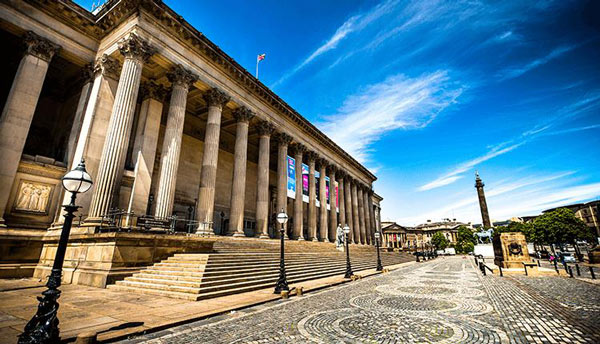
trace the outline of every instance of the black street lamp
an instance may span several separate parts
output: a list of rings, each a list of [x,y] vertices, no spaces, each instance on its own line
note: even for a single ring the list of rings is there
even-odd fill
[[[380,247],[379,242],[380,238],[380,234],[378,231],[374,233],[376,245],[377,255],[377,264],[376,271],[382,271],[383,269],[380,256]]]
[[[344,278],[350,278],[353,274],[350,261],[348,236],[350,232],[350,227],[346,224],[343,229],[344,233],[345,244],[346,258],[346,269]]]
[[[282,208],[280,212],[277,216],[277,222],[281,224],[280,235],[280,268],[279,277],[275,287],[274,293],[279,294],[283,291],[289,291],[289,289],[286,277],[284,251],[284,224],[288,221],[288,217]]]
[[[70,205],[63,205],[66,212],[65,219],[58,244],[52,270],[47,283],[47,290],[42,293],[43,297],[38,297],[39,305],[36,313],[33,317],[26,325],[23,332],[19,337],[18,344],[33,343],[55,343],[59,342],[59,320],[57,314],[59,306],[57,301],[60,296],[61,292],[58,288],[61,284],[61,278],[64,259],[73,219],[75,217],[74,213],[80,207],[75,205],[75,201],[77,193],[83,193],[89,190],[93,183],[91,177],[86,171],[83,159],[78,166],[63,176],[62,183],[64,189],[72,193]]]

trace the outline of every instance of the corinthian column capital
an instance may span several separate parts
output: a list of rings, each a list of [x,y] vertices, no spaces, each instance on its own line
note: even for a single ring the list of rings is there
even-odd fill
[[[316,161],[317,157],[318,159],[318,154],[316,152],[312,151],[308,151],[305,155],[306,160],[311,163]]]
[[[290,146],[291,150],[294,155],[303,155],[303,153],[307,151],[307,147],[302,144],[298,143],[294,143],[294,144]]]
[[[203,96],[205,100],[208,104],[208,106],[217,106],[221,107],[224,106],[228,101],[229,103],[230,98],[226,93],[216,88],[212,88],[212,89],[205,93]]]
[[[274,131],[274,125],[267,121],[260,121],[256,126],[257,131],[260,137],[261,136],[271,136]]]
[[[155,51],[147,42],[142,39],[135,33],[130,33],[128,36],[122,39],[118,43],[118,47],[120,52],[125,58],[137,60],[141,62],[145,62],[153,55]]]
[[[114,80],[118,80],[120,71],[120,65],[118,61],[114,58],[106,54],[104,54],[96,60],[94,67],[94,74],[96,75],[101,74],[106,77],[110,78]]]
[[[187,70],[181,65],[176,65],[178,66],[173,67],[169,73],[167,73],[167,77],[174,87],[177,86],[183,87],[187,89],[194,83],[198,80],[198,77],[193,73]]]
[[[243,122],[247,123],[255,116],[253,112],[245,106],[240,106],[242,107],[239,107],[233,111],[233,116],[237,122]]]
[[[285,133],[281,132],[276,135],[275,139],[279,145],[283,146],[287,146],[292,141],[292,137]]]
[[[160,102],[164,102],[166,98],[167,92],[166,88],[152,80],[148,82],[144,82],[141,86],[140,91],[140,100],[153,99],[157,100]]]
[[[27,31],[23,39],[26,47],[26,54],[32,55],[49,62],[52,58],[59,50],[60,46],[52,42],[47,39],[40,36],[32,31]]]

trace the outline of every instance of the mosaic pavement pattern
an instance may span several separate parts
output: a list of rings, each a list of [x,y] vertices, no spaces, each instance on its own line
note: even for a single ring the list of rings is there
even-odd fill
[[[445,257],[432,261],[408,266],[386,274],[284,301],[280,301],[130,339],[128,343],[387,343],[600,343],[600,287],[572,279],[557,277],[526,278],[514,277],[480,276],[470,259],[459,257]]]

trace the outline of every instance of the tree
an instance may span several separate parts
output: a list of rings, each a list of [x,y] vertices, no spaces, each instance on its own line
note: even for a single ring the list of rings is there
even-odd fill
[[[538,244],[542,244],[537,239],[533,227],[533,223],[511,222],[506,226],[500,226],[494,229],[494,234],[498,234],[506,232],[520,232],[524,234],[528,242],[532,242]]]
[[[443,234],[441,231],[436,231],[433,235],[431,239],[431,243],[436,249],[437,250],[443,250],[448,247],[449,241]]]
[[[533,235],[537,243],[550,244],[575,244],[577,240],[584,240],[592,244],[595,240],[594,235],[589,227],[581,220],[575,216],[574,212],[566,208],[561,208],[542,214],[535,219],[533,225]]]
[[[465,226],[459,226],[457,236],[457,242],[455,246],[457,253],[468,253],[473,251],[476,240],[473,233],[470,229]]]

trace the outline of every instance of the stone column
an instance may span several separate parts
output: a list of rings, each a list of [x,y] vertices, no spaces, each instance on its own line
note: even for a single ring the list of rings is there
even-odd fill
[[[315,161],[317,157],[316,153],[312,151],[308,151],[306,155],[306,159],[308,163],[309,169],[309,194],[308,217],[308,237],[313,241],[318,241],[317,232],[317,225],[316,190],[315,165]]]
[[[283,211],[287,213],[287,164],[288,146],[292,139],[292,137],[284,133],[277,133],[276,140],[278,144],[278,162],[277,160],[278,167],[277,172],[278,176],[277,191],[277,201],[276,214],[283,210]],[[284,237],[287,238],[287,222],[284,226]],[[277,224],[277,229],[275,232],[277,238],[279,238],[279,224]]]
[[[362,192],[364,199],[364,212],[365,224],[366,240],[369,245],[373,243],[373,236],[374,234],[371,221],[371,214],[369,209],[370,207],[370,203],[368,195],[367,188],[363,186]]]
[[[351,192],[352,202],[352,211],[353,227],[353,231],[355,238],[355,243],[357,244],[364,243],[362,239],[360,227],[359,212],[358,198],[357,191],[357,185],[355,180],[352,180],[352,188]]]
[[[164,136],[161,154],[160,178],[157,187],[157,191],[155,212],[155,216],[161,218],[165,218],[172,215],[181,146],[186,109],[187,99],[189,88],[197,80],[197,76],[178,65],[171,70],[167,75],[172,85],[172,90],[167,118],[167,124]]]
[[[236,136],[234,152],[234,166],[230,204],[230,219],[228,231],[228,235],[232,235],[236,237],[241,237],[245,236],[243,228],[245,194],[246,180],[247,156],[248,133],[249,121],[255,116],[247,107],[239,107],[234,111],[233,116],[237,122],[236,127]]]
[[[359,183],[357,183],[357,189],[358,211],[359,226],[360,230],[361,242],[362,244],[366,244],[368,243],[367,239],[367,235],[365,221],[364,195],[363,194],[362,189],[362,185]]]
[[[329,197],[330,201],[329,220],[329,238],[335,241],[336,235],[336,230],[338,225],[337,214],[337,209],[335,195],[335,187],[336,169],[336,165],[330,165],[328,170],[329,174],[330,182]]]
[[[84,119],[85,110],[89,101],[95,77],[94,68],[94,63],[89,63],[81,70],[82,82],[83,84],[77,107],[75,113],[68,140],[66,158],[67,166],[72,166],[80,131],[81,131]],[[79,164],[78,160],[77,164]]]
[[[166,91],[164,87],[153,82],[149,82],[141,85],[141,104],[138,125],[134,142],[133,152],[132,156],[134,165],[134,181],[132,187],[128,208],[128,212],[138,214],[149,214],[147,209],[158,141],[163,104],[166,95]]]
[[[85,158],[86,169],[95,182],[105,138],[108,124],[114,103],[114,95],[118,85],[120,66],[116,59],[105,54],[96,59],[93,70],[94,79],[88,102],[87,102],[83,116],[83,120],[78,130],[71,164],[69,166],[69,170],[73,169]],[[88,214],[95,185],[87,192],[77,196],[77,202],[80,214]],[[52,229],[60,228],[64,220],[64,208],[58,207]],[[63,191],[62,204],[68,204],[71,197],[70,193]],[[75,227],[72,231],[78,231]]]
[[[320,194],[319,196],[320,200],[320,240],[323,242],[329,242],[328,223],[327,199],[326,196],[326,184],[325,180],[326,172],[327,161],[321,158],[318,162],[320,170],[320,178],[319,182]]]
[[[50,61],[60,47],[30,31],[25,34],[24,39],[26,48],[25,53],[20,62],[0,118],[0,156],[2,160],[0,164],[0,227],[4,227],[4,215],[8,200],[21,157],[45,78]]]
[[[257,129],[259,137],[259,147],[257,189],[256,220],[256,230],[261,239],[269,239],[268,228],[268,223],[269,183],[269,169],[270,147],[270,139],[275,127],[270,122],[262,121],[257,125]]]
[[[294,224],[293,233],[294,239],[301,241],[305,240],[303,229],[303,216],[302,183],[302,161],[303,155],[306,150],[306,147],[299,143],[295,143],[292,147],[295,160],[296,191],[294,205],[294,217],[293,226]]]
[[[350,236],[352,240],[349,242],[353,243],[357,243],[357,237],[354,230],[355,229],[353,220],[352,201],[352,195],[351,197],[352,191],[351,180],[349,176],[344,177],[344,189],[345,196],[344,194],[345,211],[346,215],[345,218],[345,222],[351,229],[351,234]]]
[[[379,232],[379,228],[378,228],[376,219],[375,214],[374,205],[372,197],[373,197],[373,191],[369,189],[367,192],[369,210],[371,226],[373,237],[373,241],[374,239],[374,233]]]
[[[204,147],[202,159],[201,176],[196,219],[200,222],[197,231],[198,234],[210,235],[214,234],[212,229],[215,191],[218,157],[220,129],[222,110],[225,105],[230,99],[225,93],[215,88],[213,88],[203,96],[208,106],[208,116],[204,141]]]
[[[345,187],[344,182],[344,178],[345,174],[342,170],[338,170],[336,176],[338,179],[338,187],[339,209],[339,223],[343,229],[346,223],[345,205],[344,201],[345,197],[344,192]],[[348,238],[349,242],[352,242],[352,233],[349,233]]]
[[[134,112],[137,100],[143,64],[153,54],[153,49],[134,33],[118,42],[120,52],[124,57],[124,61],[115,98],[101,157],[89,214],[88,222],[93,223],[99,221],[103,215],[107,213],[111,207],[113,201],[118,194],[121,182],[133,119]]]

